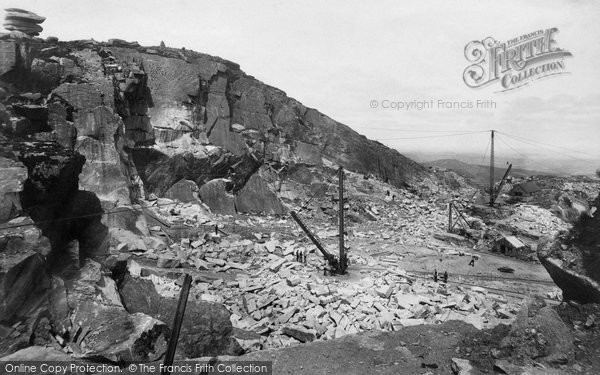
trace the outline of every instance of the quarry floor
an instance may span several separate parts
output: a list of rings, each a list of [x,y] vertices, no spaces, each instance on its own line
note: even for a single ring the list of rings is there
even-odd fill
[[[399,332],[367,332],[355,335],[350,335],[329,342],[320,342],[272,351],[259,351],[244,356],[243,360],[258,360],[273,361],[273,374],[423,374],[428,373],[451,374],[451,359],[460,356],[457,352],[463,339],[467,336],[477,334],[477,329],[470,325],[456,320],[440,325],[406,327]]]

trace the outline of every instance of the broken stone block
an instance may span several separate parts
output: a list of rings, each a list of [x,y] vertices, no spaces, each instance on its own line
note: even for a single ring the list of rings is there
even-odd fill
[[[326,297],[321,297],[319,300],[320,305],[325,306],[338,300],[340,298],[336,296],[328,296]]]
[[[514,314],[511,313],[505,309],[499,309],[497,310],[496,311],[497,315],[502,319],[510,319],[514,318]]]
[[[399,321],[402,326],[406,327],[420,325],[426,324],[424,319],[420,319],[410,318],[408,319],[400,319]]]
[[[285,258],[281,258],[277,260],[276,260],[269,265],[269,269],[273,272],[278,272],[282,265],[286,262]]]
[[[243,295],[242,298],[243,305],[247,312],[251,314],[255,311],[256,311],[257,307],[255,298],[247,295]]]
[[[419,304],[420,299],[418,295],[400,293],[396,293],[395,298],[396,296],[396,301],[399,307],[403,309],[409,309],[413,306]]]
[[[292,337],[299,341],[303,343],[314,341],[316,338],[315,333],[312,332],[297,326],[286,326],[282,328],[282,333],[287,336]]]
[[[387,308],[382,305],[381,303],[377,302],[373,304],[373,308],[374,306],[376,310],[380,312],[387,311]]]
[[[485,318],[482,317],[478,315],[472,314],[467,316],[462,320],[465,322],[471,324],[476,328],[480,330],[485,328]]]
[[[165,324],[143,313],[130,314],[120,307],[102,305],[94,301],[85,301],[78,304],[75,310],[73,319],[80,327],[85,328],[88,332],[82,339],[86,349],[97,355],[102,356],[110,360],[139,361],[156,360],[166,352],[167,341],[166,337],[168,329]]]
[[[311,291],[314,295],[318,297],[330,295],[332,293],[327,285],[323,285],[321,286],[315,287],[311,286]]]
[[[394,290],[394,287],[390,285],[386,285],[376,290],[377,294],[382,298],[389,299]]]
[[[295,306],[291,306],[293,307],[290,307],[284,311],[282,313],[276,320],[278,324],[284,324],[288,322],[292,317],[295,314],[300,310]]]
[[[238,328],[234,328],[231,335],[239,344],[243,348],[245,352],[251,352],[259,350],[263,348],[261,335],[255,332],[242,329]]]
[[[343,327],[339,326],[338,325],[335,329],[334,334],[334,338],[340,338],[349,334]]]
[[[222,259],[209,257],[205,257],[206,262],[207,262],[214,265],[221,266],[221,267],[225,266],[227,262],[226,261]]]
[[[178,259],[172,256],[163,255],[159,255],[157,261],[157,267],[160,268],[177,268],[181,266],[181,261]]]
[[[457,358],[452,358],[451,368],[454,374],[457,375],[470,375],[474,373],[474,370],[472,366],[468,360]]]

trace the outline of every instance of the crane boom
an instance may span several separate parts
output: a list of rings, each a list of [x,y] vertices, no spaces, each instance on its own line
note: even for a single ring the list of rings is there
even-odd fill
[[[492,204],[495,202],[499,195],[503,186],[504,185],[509,174],[512,168],[512,164],[509,164],[509,166],[506,171],[501,181],[500,182],[498,187],[493,197]]]

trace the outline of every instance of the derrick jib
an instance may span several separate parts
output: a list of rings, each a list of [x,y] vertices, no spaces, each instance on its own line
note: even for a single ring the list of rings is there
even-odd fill
[[[299,217],[295,211],[292,211],[291,214],[292,217],[315,245],[326,259],[333,270],[338,271],[338,260],[324,248],[320,241],[316,238],[312,232]]]

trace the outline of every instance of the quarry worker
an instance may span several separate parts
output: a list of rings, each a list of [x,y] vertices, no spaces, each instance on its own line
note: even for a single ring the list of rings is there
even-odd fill
[[[447,271],[444,271],[443,278],[444,283],[447,283],[448,279],[448,275]]]
[[[434,273],[433,276],[434,282],[438,282],[438,274],[437,269],[434,269]]]

